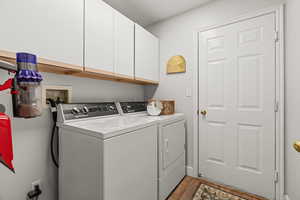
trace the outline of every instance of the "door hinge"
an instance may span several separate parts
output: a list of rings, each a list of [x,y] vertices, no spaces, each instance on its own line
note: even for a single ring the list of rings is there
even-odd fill
[[[279,110],[279,104],[276,100],[274,107],[274,112],[278,112]]]
[[[274,37],[276,43],[277,42],[279,41],[279,32],[277,31],[275,31],[275,39]]]
[[[274,181],[276,184],[279,180],[279,172],[277,171],[275,171],[274,177]]]

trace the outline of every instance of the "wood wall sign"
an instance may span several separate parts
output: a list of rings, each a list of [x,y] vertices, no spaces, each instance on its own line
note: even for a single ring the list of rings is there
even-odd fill
[[[174,56],[170,58],[167,64],[167,74],[179,73],[183,73],[186,72],[186,61],[184,57],[179,55],[175,56]]]

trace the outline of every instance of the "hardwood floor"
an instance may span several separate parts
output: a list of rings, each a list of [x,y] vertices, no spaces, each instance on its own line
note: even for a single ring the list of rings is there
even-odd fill
[[[208,180],[186,176],[169,197],[167,200],[192,200],[200,185],[203,183],[210,186],[228,193],[238,196],[247,200],[266,200],[268,199],[264,198],[251,194],[244,192],[239,191],[230,187],[208,181]]]

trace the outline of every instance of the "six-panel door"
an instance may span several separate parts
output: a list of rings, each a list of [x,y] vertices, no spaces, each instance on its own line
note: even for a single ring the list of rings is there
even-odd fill
[[[199,144],[199,171],[203,176],[225,184],[234,186],[242,189],[268,198],[273,199],[275,194],[274,176],[275,172],[275,115],[274,111],[275,97],[275,17],[273,13],[233,24],[199,33],[200,63],[199,68],[199,100],[200,109],[208,111],[206,115],[200,115],[199,124],[200,129]]]

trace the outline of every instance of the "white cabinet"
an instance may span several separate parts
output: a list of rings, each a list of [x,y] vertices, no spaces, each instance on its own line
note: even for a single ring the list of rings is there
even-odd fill
[[[41,57],[56,61],[82,66],[83,64],[83,0],[29,0],[24,1],[16,0],[0,0],[0,22],[1,26],[0,33],[0,49],[13,52],[28,52],[33,53]]]
[[[128,18],[117,11],[115,11],[115,64],[114,69],[116,74],[120,75],[124,75],[128,77],[133,78],[134,76],[134,22],[129,19]]]
[[[108,5],[101,0],[86,0],[85,11],[85,66],[87,71],[101,72],[105,71],[110,72],[114,72],[114,10]]]
[[[53,0],[49,1],[43,0],[28,0],[24,1],[14,0],[0,0],[0,50],[11,52],[27,52],[35,54],[39,57],[47,59],[51,61],[56,61],[54,65],[59,62],[82,67],[78,70],[85,68],[85,72],[91,72],[98,73],[100,77],[114,78],[122,80],[132,80],[137,79],[139,84],[142,80],[147,83],[159,82],[159,41],[156,37],[117,11],[101,0]],[[62,68],[68,68],[66,64]]]
[[[135,27],[135,75],[136,79],[142,79],[154,81],[159,81],[159,42],[158,38],[153,35],[149,32],[140,26],[136,24]]]

